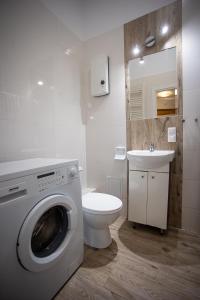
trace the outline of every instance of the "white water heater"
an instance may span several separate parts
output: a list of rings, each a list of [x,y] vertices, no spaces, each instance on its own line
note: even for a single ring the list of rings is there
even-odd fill
[[[91,95],[95,97],[103,96],[109,94],[109,57],[105,55],[100,55],[98,56],[92,60],[91,65]]]

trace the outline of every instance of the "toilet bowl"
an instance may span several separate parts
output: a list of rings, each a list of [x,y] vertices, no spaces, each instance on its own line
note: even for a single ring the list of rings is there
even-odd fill
[[[82,202],[84,225],[84,238],[85,244],[95,248],[105,248],[109,246],[112,241],[110,233],[109,226],[119,217],[122,206],[122,201],[116,197],[108,194],[99,193],[95,193],[91,192],[93,193],[88,193],[82,196]]]

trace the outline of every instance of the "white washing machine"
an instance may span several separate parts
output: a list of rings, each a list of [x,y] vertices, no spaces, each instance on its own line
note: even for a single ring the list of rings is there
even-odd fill
[[[5,163],[0,163],[0,299],[3,300],[49,300],[53,297],[75,271],[81,263],[83,259],[83,228],[81,195],[81,191],[77,160],[45,159],[32,159]]]

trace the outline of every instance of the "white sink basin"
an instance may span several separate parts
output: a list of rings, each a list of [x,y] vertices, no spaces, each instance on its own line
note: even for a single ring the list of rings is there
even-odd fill
[[[159,168],[171,162],[173,159],[175,155],[175,151],[173,150],[155,150],[151,152],[148,150],[133,150],[127,152],[127,156],[128,160],[133,160],[134,164],[136,167],[146,169],[146,168],[150,169]]]

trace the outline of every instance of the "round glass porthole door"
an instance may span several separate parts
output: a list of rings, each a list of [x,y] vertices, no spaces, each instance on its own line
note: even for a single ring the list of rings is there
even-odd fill
[[[33,254],[37,257],[44,257],[48,256],[56,251],[56,250],[64,240],[68,230],[69,221],[68,220],[68,212],[66,208],[62,206],[54,206],[46,211],[40,218],[37,222],[34,228],[31,240],[31,246]]]
[[[39,272],[49,268],[53,265],[62,257],[74,234],[77,222],[77,211],[74,202],[69,198],[63,195],[53,195],[41,200],[31,211],[26,218],[20,231],[17,246],[17,251],[19,260],[23,267],[30,271]]]

